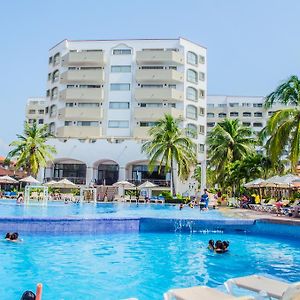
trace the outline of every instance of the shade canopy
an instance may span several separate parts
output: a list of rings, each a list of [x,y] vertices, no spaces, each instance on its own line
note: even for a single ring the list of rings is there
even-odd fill
[[[55,184],[51,185],[52,187],[63,188],[74,188],[77,186],[74,183],[69,180],[65,178],[59,181]]]
[[[0,179],[0,183],[9,184],[19,183],[18,182],[18,181],[13,178],[9,176],[5,175],[6,176],[1,176]]]
[[[147,181],[138,186],[138,189],[151,189],[157,187],[157,185],[149,181]]]
[[[23,182],[30,184],[40,184],[40,182],[33,177],[31,176],[29,176],[24,178],[18,181]]]
[[[278,187],[278,181],[280,180],[280,176],[276,176],[278,175],[274,176],[265,180],[260,186],[263,187]]]
[[[266,181],[260,178],[257,179],[256,179],[247,183],[244,185],[246,188],[250,188],[259,187]]]
[[[58,181],[52,180],[51,181],[44,183],[44,185],[52,187],[50,186],[53,186],[59,182],[56,182]]]
[[[113,186],[117,187],[121,187],[126,188],[135,187],[135,186],[134,184],[124,180],[125,181],[119,181],[113,184]]]
[[[278,187],[284,188],[288,188],[293,187],[295,181],[296,181],[300,180],[300,177],[292,174],[287,174],[285,175],[280,177],[275,183],[276,183]]]

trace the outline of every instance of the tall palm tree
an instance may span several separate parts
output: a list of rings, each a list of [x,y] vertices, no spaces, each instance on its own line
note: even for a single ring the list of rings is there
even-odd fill
[[[297,76],[293,75],[287,81],[283,83],[273,92],[266,97],[265,104],[267,108],[271,107],[277,103],[286,105],[290,107],[276,111],[268,121],[266,127],[262,130],[261,137],[266,139],[266,150],[272,161],[278,161],[281,156],[288,150],[290,163],[292,171],[295,171],[300,155],[300,81]]]
[[[16,167],[19,168],[21,167],[25,170],[30,174],[36,176],[40,168],[46,166],[47,161],[53,159],[52,154],[56,153],[55,147],[46,144],[47,139],[51,136],[48,131],[48,126],[46,125],[38,126],[36,122],[32,124],[25,122],[23,135],[17,135],[18,140],[13,141],[9,146],[14,147],[8,154],[7,158],[10,159],[16,158]]]
[[[241,125],[238,119],[226,119],[219,123],[218,123],[208,135],[207,144],[208,142],[208,148],[209,164],[212,169],[216,171],[217,183],[221,183],[224,178],[226,174],[226,169],[228,169],[228,165],[238,160],[241,160],[247,156],[255,151],[254,147],[255,141],[251,128],[247,127]]]
[[[196,165],[196,157],[195,144],[185,135],[185,131],[181,129],[179,125],[181,121],[180,119],[175,119],[169,114],[165,114],[164,118],[160,119],[157,124],[149,130],[149,132],[151,139],[142,145],[142,152],[146,153],[149,157],[149,172],[152,172],[158,163],[158,172],[162,172],[162,168],[164,165],[164,173],[171,172],[172,190],[173,195],[176,195],[176,192],[174,182],[174,166],[177,165],[177,174],[181,180],[186,180],[190,174],[191,168]]]

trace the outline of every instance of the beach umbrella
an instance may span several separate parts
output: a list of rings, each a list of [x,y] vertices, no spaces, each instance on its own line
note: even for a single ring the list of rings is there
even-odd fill
[[[147,190],[147,194],[150,199],[151,195],[151,190],[156,187],[157,187],[157,185],[149,181],[147,181],[143,183],[137,187],[138,189],[142,190],[146,189],[144,190]]]
[[[243,185],[247,188],[252,188],[259,187],[266,181],[260,178],[257,179],[256,179],[245,184]]]
[[[43,184],[47,186],[51,186],[50,187],[55,185],[56,183],[57,185],[57,181],[53,180],[50,181]]]
[[[278,181],[280,180],[280,176],[276,176],[278,175],[274,176],[265,180],[265,181],[260,184],[261,187],[277,187],[278,185]]]
[[[28,176],[18,181],[30,184],[40,184],[40,182],[33,177],[32,176]]]
[[[275,179],[275,183],[279,186],[278,187],[284,188],[288,188],[293,187],[293,183],[298,180],[300,181],[300,177],[292,174],[285,174],[287,175],[282,176],[276,180]]]
[[[65,178],[59,181],[55,184],[51,185],[54,187],[61,188],[73,188],[77,187],[74,183],[69,180]]]
[[[134,184],[124,180],[125,181],[119,181],[113,184],[113,186],[120,188],[121,188],[122,188],[122,192],[121,194],[120,189],[119,190],[119,195],[123,195],[124,197],[125,192],[125,188],[132,188],[136,186]]]
[[[7,184],[14,184],[19,182],[13,178],[9,176],[5,175],[6,176],[1,176],[0,179],[0,183]]]

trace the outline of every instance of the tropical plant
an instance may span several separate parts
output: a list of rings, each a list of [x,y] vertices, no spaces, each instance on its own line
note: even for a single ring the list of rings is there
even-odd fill
[[[180,128],[181,119],[175,119],[169,114],[165,114],[164,118],[158,120],[157,124],[149,130],[149,132],[151,139],[143,144],[142,151],[148,155],[149,159],[149,170],[150,174],[158,164],[158,173],[163,171],[166,173],[171,172],[172,192],[174,197],[176,194],[174,179],[174,173],[175,165],[177,168],[177,174],[182,181],[186,180],[190,174],[192,167],[196,165],[196,154],[195,145],[190,138],[185,135],[185,131]]]
[[[229,165],[236,161],[244,159],[248,155],[253,154],[255,151],[254,146],[256,141],[253,136],[251,128],[241,125],[239,119],[225,119],[214,127],[214,128],[208,135],[207,144],[208,142],[208,147],[209,165],[212,170],[214,170],[216,178],[216,183],[222,184],[224,180],[226,175],[226,171],[228,172]]]
[[[7,158],[10,159],[16,158],[16,169],[21,167],[25,170],[31,175],[36,176],[38,172],[41,167],[45,167],[47,162],[48,161],[53,159],[52,154],[56,153],[55,147],[50,145],[46,144],[47,140],[51,135],[48,133],[48,129],[47,125],[38,126],[36,122],[31,123],[25,122],[24,127],[24,131],[23,135],[17,135],[18,140],[13,141],[9,146],[14,147],[8,154]]]

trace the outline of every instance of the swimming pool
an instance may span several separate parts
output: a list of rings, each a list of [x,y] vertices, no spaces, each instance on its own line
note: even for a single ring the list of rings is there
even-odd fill
[[[185,287],[196,285],[207,285],[215,288],[229,278],[256,273],[267,274],[291,281],[300,281],[300,247],[298,239],[285,239],[281,237],[271,238],[266,236],[229,233],[221,234],[148,233],[142,232],[132,234],[52,236],[43,234],[37,235],[25,235],[23,243],[17,244],[4,241],[0,241],[0,278],[1,282],[0,299],[18,300],[23,291],[29,289],[35,289],[35,283],[40,282],[44,284],[43,300],[68,300],[73,299],[90,300],[95,299],[108,300],[136,297],[140,300],[162,299],[162,294],[170,288]],[[211,253],[206,247],[207,241],[211,239],[230,240],[230,251],[223,255]]]
[[[95,205],[93,204],[65,204],[61,202],[48,202],[48,206],[31,205],[27,206],[21,205],[16,205],[16,200],[0,200],[0,216],[7,217],[13,216],[14,217],[18,216],[47,217],[76,217],[93,218],[98,217],[102,218],[121,217],[137,217],[178,218],[201,219],[220,219],[224,218],[222,214],[216,210],[204,211],[200,211],[198,207],[194,209],[187,207],[180,211],[178,205],[158,204],[138,204],[140,205],[125,203],[99,203]]]

